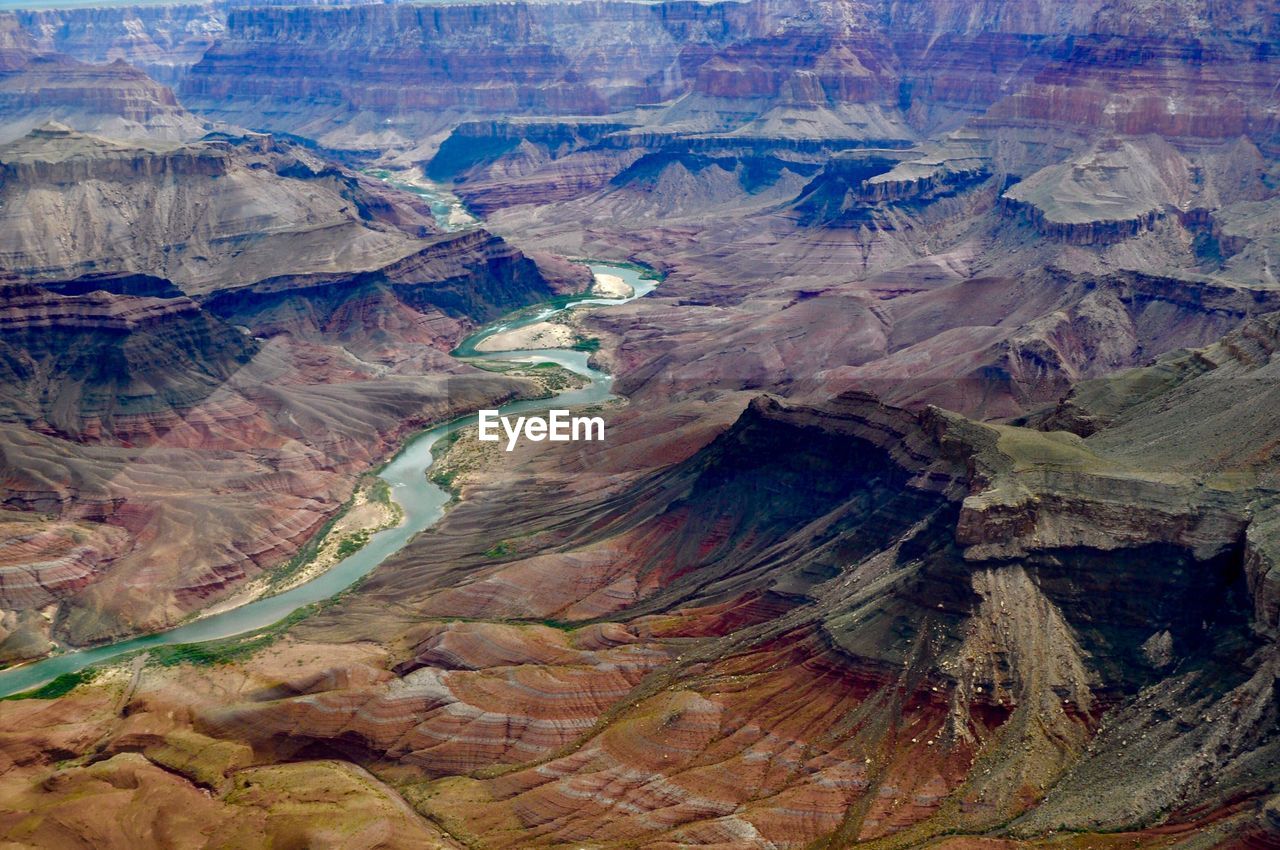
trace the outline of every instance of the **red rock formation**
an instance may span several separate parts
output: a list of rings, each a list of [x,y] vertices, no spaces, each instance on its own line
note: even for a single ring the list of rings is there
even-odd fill
[[[55,118],[80,129],[135,137],[145,135],[168,139],[196,138],[204,132],[203,123],[179,106],[171,90],[155,83],[143,73],[119,59],[108,64],[87,64],[61,54],[39,52],[36,42],[12,17],[0,15],[0,92],[0,144],[21,136],[33,127]]]
[[[765,570],[726,554],[723,542],[702,547],[685,575],[712,574],[712,581],[667,580],[615,622],[562,632],[535,625],[388,623],[376,613],[436,584],[474,585],[474,565],[462,553],[485,505],[466,501],[434,532],[340,606],[303,630],[311,640],[359,632],[411,646],[390,679],[338,672],[294,682],[204,714],[204,728],[291,757],[305,741],[327,742],[376,767],[440,780],[414,788],[413,800],[457,835],[506,847],[605,839],[674,847],[698,841],[749,847],[990,831],[1021,812],[1017,836],[1043,836],[1051,823],[1085,830],[1128,822],[1169,806],[1171,833],[1207,827],[1223,816],[1185,805],[1205,770],[1254,802],[1261,791],[1249,759],[1275,747],[1271,644],[1257,673],[1181,686],[1178,676],[1140,695],[1140,681],[1162,681],[1172,651],[1198,656],[1215,642],[1239,640],[1246,615],[1222,559],[1238,557],[1247,494],[1205,490],[1161,471],[1106,468],[1092,446],[1070,435],[982,425],[932,409],[916,416],[851,394],[816,409],[759,400],[718,441],[662,477],[641,479],[577,516],[573,527],[541,535],[541,544],[569,552],[598,548],[600,534],[630,536],[652,516],[666,516],[676,542],[698,539],[686,529],[694,517],[715,518],[724,499],[751,499],[753,475],[789,465],[813,491],[858,480],[831,508],[804,498],[794,508],[814,511],[770,539],[789,504],[740,511],[757,529],[723,536],[759,546]],[[646,553],[672,544],[651,534],[636,538],[623,568],[644,570]],[[589,586],[531,584],[525,591],[579,600]],[[817,468],[805,458],[832,459],[828,439],[849,441],[849,460]],[[1177,767],[1163,776],[1135,770],[1155,753]],[[1135,799],[1111,793],[1121,772],[1143,790]],[[766,612],[746,613],[757,593],[766,586],[774,600]],[[1266,824],[1242,815],[1230,828],[1249,836]],[[526,555],[486,571],[518,576]],[[531,505],[523,514],[559,511],[554,501]],[[961,552],[940,531],[953,523]],[[875,497],[877,486],[894,488],[896,500]],[[527,519],[506,509],[515,532]],[[1215,637],[1202,645],[1194,635],[1206,627]],[[794,482],[768,494],[795,495]],[[1109,593],[1091,589],[1105,575]]]
[[[471,845],[524,847],[598,842],[658,847],[923,846],[1000,850],[1067,843],[1173,845],[1187,840],[1266,847],[1275,835],[1277,626],[1275,345],[1274,233],[1273,10],[1236,3],[928,3],[784,4],[244,10],[186,84],[202,103],[342,146],[406,145],[467,115],[434,161],[504,234],[565,253],[653,260],[670,273],[649,299],[583,319],[630,404],[609,411],[610,439],[600,446],[526,447],[471,484],[446,518],[348,595],[242,665],[152,673],[122,726],[14,733],[0,742],[49,809],[99,794],[91,767],[154,796],[153,768],[196,777],[227,803],[253,798],[240,756],[192,758],[191,748],[310,767],[340,755],[393,783],[416,808]],[[267,338],[260,353],[205,401],[176,417],[84,418],[89,448],[4,426],[9,501],[124,528],[143,548],[103,566],[81,551],[52,580],[98,579],[60,604],[71,634],[102,637],[145,608],[136,588],[159,588],[176,616],[292,548],[348,491],[349,475],[413,425],[448,408],[434,387],[373,373],[448,368],[441,351],[466,323],[551,287],[509,244],[479,232],[421,239],[408,213],[393,225],[415,249],[360,270],[275,269],[201,301],[201,309]],[[160,466],[202,469],[201,498],[165,491]],[[0,621],[16,645],[45,637],[31,615]],[[176,577],[160,537],[206,555]],[[284,178],[344,183],[300,154]],[[125,318],[166,293],[115,292]],[[493,385],[476,383],[449,403],[493,399]],[[84,767],[53,762],[89,751],[112,757]],[[121,454],[111,438],[148,443],[149,455]],[[72,281],[58,298],[90,300]],[[71,695],[93,712],[94,687]],[[202,538],[181,537],[199,515]],[[31,798],[0,797],[15,812]]]
[[[621,3],[586,3],[573,6],[454,7],[372,6],[329,10],[254,8],[229,13],[227,34],[191,71],[180,88],[185,102],[227,117],[243,114],[248,99],[278,101],[296,127],[319,125],[349,108],[391,115],[408,125],[447,127],[448,115],[523,112],[562,114],[601,114],[665,99],[684,86],[681,53],[689,45],[714,44],[726,30],[761,27],[762,11],[734,5],[652,7]],[[317,66],[330,69],[324,81],[307,79]],[[341,44],[331,37],[338,30],[345,33]],[[272,71],[263,74],[262,61],[269,61]],[[322,136],[342,137],[326,128]]]
[[[521,382],[472,372],[445,355],[473,323],[581,286],[582,269],[547,263],[547,272],[508,244],[478,228],[439,236],[427,211],[411,198],[263,135],[217,136],[192,145],[115,143],[52,126],[2,148],[4,204],[16,226],[7,232],[7,281],[0,289],[0,364],[5,448],[0,501],[12,509],[49,512],[65,523],[89,521],[110,526],[99,535],[112,543],[68,550],[57,536],[33,536],[6,526],[31,563],[5,581],[7,609],[25,613],[55,603],[57,637],[91,641],[167,624],[292,556],[349,497],[357,475],[426,423],[513,396]],[[150,249],[162,255],[199,254],[209,273],[203,282],[181,279],[201,303],[167,280],[127,272],[132,268],[154,269]],[[258,267],[243,260],[274,239],[260,258],[279,270],[285,245],[300,253],[293,274],[260,278]],[[31,211],[75,204],[85,215],[75,221]],[[63,228],[57,259],[46,256],[48,228]],[[48,278],[70,268],[93,268],[95,273],[62,280]],[[46,542],[48,552],[34,553],[31,541]],[[18,612],[20,636],[33,633]],[[326,206],[339,220],[324,222]]]

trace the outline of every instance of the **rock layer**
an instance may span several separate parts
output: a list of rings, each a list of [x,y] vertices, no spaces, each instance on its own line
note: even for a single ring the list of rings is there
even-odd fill
[[[51,124],[0,150],[6,225],[0,260],[7,271],[31,278],[68,279],[85,273],[144,272],[174,280],[190,294],[251,282],[269,276],[283,263],[299,272],[380,268],[418,249],[417,237],[432,231],[430,216],[402,197],[395,212],[376,216],[389,206],[379,185],[322,163],[298,149],[263,136],[214,137],[195,144],[123,143],[81,134]],[[75,221],[57,212],[66,206],[85,209],[83,218]]]
[[[413,767],[420,781],[406,785],[408,797],[465,839],[521,847],[600,839],[651,845],[801,846],[812,840],[889,840],[992,829],[1021,813],[1015,835],[1041,835],[1049,822],[1081,830],[1124,826],[1164,811],[1168,829],[1219,828],[1198,790],[1205,774],[1221,784],[1209,800],[1257,799],[1268,781],[1252,759],[1276,749],[1274,695],[1266,687],[1276,647],[1246,637],[1258,625],[1241,574],[1251,491],[1207,486],[1137,460],[1117,464],[1103,438],[976,423],[933,408],[914,414],[852,393],[813,408],[757,398],[723,436],[659,477],[640,477],[566,526],[543,532],[505,563],[484,566],[466,533],[491,506],[468,502],[342,605],[303,629],[310,641],[360,633],[409,647],[391,673],[360,680],[354,671],[301,681],[205,717],[207,728],[288,755],[305,740],[329,741],[378,769]],[[451,609],[475,595],[504,616],[602,618],[566,634],[538,626],[396,622],[378,616],[390,599],[423,613],[444,598]],[[596,576],[551,586],[535,561],[575,557],[585,567],[604,544],[617,551],[609,587],[630,575],[633,592],[614,609],[584,608]],[[1112,777],[1156,753],[1177,766],[1120,804]],[[520,512],[504,505],[513,533],[559,509],[554,496]],[[1220,826],[1240,834],[1269,827],[1243,809]],[[1177,672],[1172,658],[1198,658],[1214,672]],[[1259,672],[1219,673],[1250,655]],[[1210,759],[1197,741],[1223,741]],[[1193,740],[1178,731],[1200,714]],[[755,492],[769,493],[767,507],[750,504]],[[525,593],[496,594],[499,581]]]
[[[4,208],[11,212],[0,289],[0,371],[4,376],[3,503],[10,509],[48,514],[84,545],[69,548],[60,534],[31,535],[20,525],[6,524],[6,542],[30,559],[10,569],[3,601],[14,655],[47,651],[48,637],[83,644],[170,624],[294,555],[349,497],[358,475],[427,423],[535,390],[530,383],[462,367],[446,354],[474,324],[586,284],[583,269],[550,262],[541,267],[502,240],[478,229],[440,235],[429,212],[416,200],[268,136],[217,134],[195,144],[118,142],[49,125],[0,150]],[[51,624],[30,619],[47,605],[56,608]],[[74,219],[56,213],[70,206],[83,212]]]

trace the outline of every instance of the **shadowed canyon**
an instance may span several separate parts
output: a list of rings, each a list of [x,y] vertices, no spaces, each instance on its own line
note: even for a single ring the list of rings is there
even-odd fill
[[[957,850],[1280,848],[1280,282],[1280,5],[1269,0],[549,0],[545,2],[0,2],[0,812],[0,844],[44,848],[931,848]],[[605,440],[484,442],[475,412],[555,408],[602,418]]]

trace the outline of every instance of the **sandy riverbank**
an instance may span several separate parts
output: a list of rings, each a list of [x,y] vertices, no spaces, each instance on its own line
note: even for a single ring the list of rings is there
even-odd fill
[[[334,524],[320,543],[314,557],[295,571],[284,577],[273,571],[257,577],[241,588],[232,596],[200,612],[200,618],[231,610],[268,595],[283,592],[307,582],[328,570],[361,546],[373,533],[398,524],[403,516],[401,509],[394,502],[372,497],[373,490],[381,485],[377,482],[354,493],[350,507]]]
[[[569,326],[556,322],[546,321],[498,333],[484,339],[475,346],[476,350],[482,352],[495,352],[528,349],[566,348],[573,344],[577,336],[575,331]]]
[[[628,298],[634,296],[634,288],[618,276],[604,273],[596,273],[595,280],[590,292],[595,296],[611,298]]]

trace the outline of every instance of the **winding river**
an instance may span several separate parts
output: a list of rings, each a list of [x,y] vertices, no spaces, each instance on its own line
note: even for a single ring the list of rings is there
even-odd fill
[[[445,436],[476,421],[475,413],[431,428],[412,438],[378,474],[390,485],[393,498],[403,508],[404,518],[400,525],[375,533],[364,547],[311,580],[289,590],[175,628],[106,645],[68,652],[9,670],[0,671],[0,696],[7,696],[41,686],[59,676],[114,660],[133,652],[161,646],[204,642],[246,634],[275,624],[302,607],[328,599],[346,589],[441,518],[452,494],[428,480],[425,470],[432,464],[432,446]],[[588,366],[588,352],[558,349],[536,349],[482,353],[474,346],[489,335],[539,322],[563,310],[582,305],[616,306],[646,295],[656,287],[657,281],[632,268],[605,264],[591,264],[592,273],[620,276],[634,291],[628,298],[574,297],[556,305],[521,312],[517,317],[497,322],[468,337],[455,351],[454,356],[509,362],[554,362],[590,380],[584,387],[564,391],[549,399],[515,401],[500,408],[505,414],[597,403],[611,398],[612,376]]]

